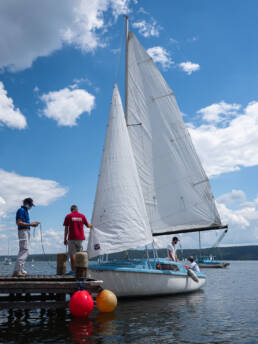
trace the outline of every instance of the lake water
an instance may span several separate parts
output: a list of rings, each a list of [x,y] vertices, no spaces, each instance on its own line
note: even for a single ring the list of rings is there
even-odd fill
[[[87,343],[167,343],[258,343],[258,262],[254,261],[232,262],[228,269],[203,269],[207,276],[207,282],[203,290],[191,294],[163,297],[127,300],[120,300],[116,312],[109,314],[101,314],[95,309],[88,319],[80,320],[72,317],[68,310],[21,310],[17,309],[7,310],[0,310],[0,343]],[[29,262],[27,266],[28,271],[35,274],[39,271],[47,273],[53,272],[52,267],[42,262],[35,262],[33,267]],[[1,274],[7,273],[10,267],[0,264]]]

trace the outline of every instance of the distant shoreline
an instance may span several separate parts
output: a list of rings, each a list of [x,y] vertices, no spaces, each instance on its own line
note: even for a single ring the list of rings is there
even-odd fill
[[[232,261],[236,260],[241,261],[254,260],[258,260],[258,245],[252,245],[248,246],[235,246],[212,248],[207,248],[199,250],[200,249],[178,249],[177,252],[179,259],[186,258],[190,256],[198,257],[201,256],[215,256],[217,260],[228,260]],[[53,254],[45,254],[47,255],[39,254],[34,254],[30,255],[27,261],[56,261],[57,252]],[[139,258],[146,258],[145,250],[129,250],[129,257],[134,259]],[[124,258],[124,252],[109,255],[110,259],[120,259]],[[159,258],[167,257],[167,249],[157,249]],[[12,255],[9,257],[13,260],[16,260],[16,255]],[[0,261],[3,261],[6,255],[0,256]],[[149,256],[153,257],[151,248],[149,251]]]

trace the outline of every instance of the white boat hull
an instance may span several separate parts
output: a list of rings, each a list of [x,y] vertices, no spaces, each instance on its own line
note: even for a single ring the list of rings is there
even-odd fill
[[[117,271],[89,269],[89,277],[99,280],[100,279],[104,281],[103,286],[104,289],[108,289],[115,293],[119,297],[153,296],[154,295],[163,295],[192,292],[201,288],[205,282],[205,278],[199,278],[199,282],[195,282],[190,276],[178,276],[170,274],[159,274],[148,272]]]

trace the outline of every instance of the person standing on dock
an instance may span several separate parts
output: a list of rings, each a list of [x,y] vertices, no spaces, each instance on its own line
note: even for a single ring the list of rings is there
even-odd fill
[[[92,224],[89,224],[85,216],[78,212],[78,208],[75,204],[70,207],[71,213],[66,216],[64,222],[65,229],[64,236],[64,245],[68,245],[68,251],[70,256],[71,262],[71,270],[70,274],[75,271],[74,260],[75,262],[75,253],[83,251],[83,240],[85,240],[83,225],[89,228],[92,228]]]
[[[172,244],[169,244],[167,248],[168,252],[168,258],[173,261],[176,262],[178,262],[178,258],[176,252],[176,246],[179,241],[178,237],[173,237],[171,243]]]
[[[16,223],[18,227],[19,250],[13,274],[13,276],[18,277],[23,277],[28,273],[24,269],[24,264],[29,254],[30,231],[30,227],[37,227],[39,224],[39,222],[34,222],[30,223],[29,210],[34,206],[32,198],[27,198],[23,200],[23,206],[17,210],[16,217]]]

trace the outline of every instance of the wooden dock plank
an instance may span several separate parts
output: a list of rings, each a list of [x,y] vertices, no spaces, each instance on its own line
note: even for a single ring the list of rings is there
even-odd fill
[[[71,295],[79,289],[79,287],[89,291],[94,298],[102,289],[103,281],[88,278],[83,281],[77,281],[74,276],[44,275],[32,275],[23,277],[1,276],[0,277],[0,309],[7,308],[17,308],[18,306],[24,309],[26,308],[27,304],[34,304],[34,307],[41,308],[40,304],[44,305],[49,303],[56,304],[57,307],[63,305],[65,307],[66,297]]]
[[[21,281],[18,283],[12,281],[10,282],[0,282],[0,294],[7,293],[56,293],[60,294],[65,293],[73,293],[78,290],[78,282],[70,281],[72,282],[37,282],[33,281],[33,283],[29,282],[23,282]],[[82,283],[82,287],[87,290],[95,292],[96,290],[100,290],[102,281],[94,281]]]
[[[27,280],[34,281],[32,280],[39,281],[43,280],[45,281],[50,280],[64,281],[75,280],[75,276],[65,275],[29,275],[22,277],[14,277],[9,275],[7,276],[0,275],[0,281],[9,281],[13,280],[16,281],[23,280]]]
[[[0,309],[15,309],[19,310],[19,309],[23,310],[38,309],[51,309],[55,310],[59,308],[62,309],[66,308],[68,306],[68,302],[64,301],[40,302],[41,301],[29,302],[15,302],[15,307],[13,303],[14,302],[7,301],[3,301],[5,302],[0,302]]]

